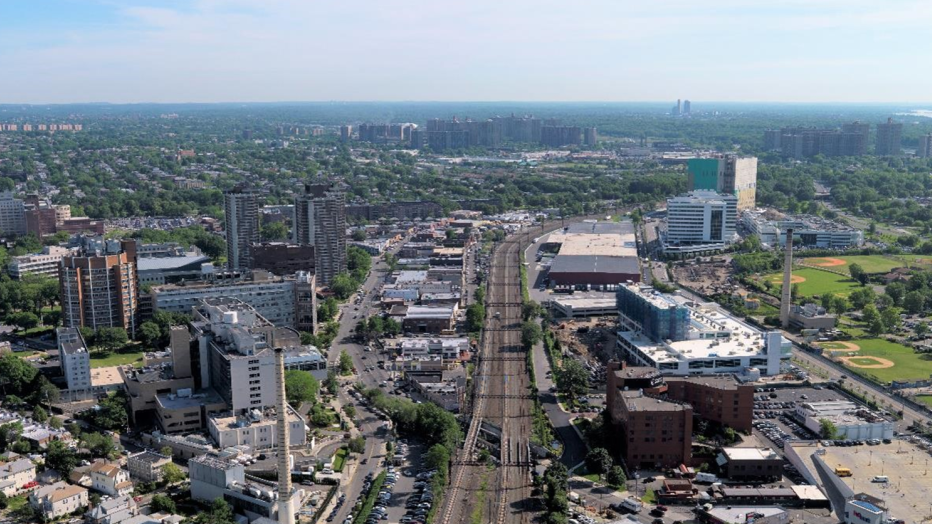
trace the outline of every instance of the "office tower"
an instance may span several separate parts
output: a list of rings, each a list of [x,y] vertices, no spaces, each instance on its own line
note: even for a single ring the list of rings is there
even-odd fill
[[[315,270],[319,284],[329,285],[335,276],[347,270],[346,247],[345,198],[344,193],[327,184],[310,185],[306,184],[304,193],[295,197],[295,218],[294,237],[295,243],[314,246]]]
[[[896,156],[900,154],[902,129],[902,123],[893,122],[892,118],[888,118],[886,123],[877,124],[877,139],[875,151],[877,155],[888,156]]]
[[[25,206],[23,200],[14,198],[13,192],[7,191],[0,193],[0,234],[12,234],[21,235],[26,233]]]
[[[916,154],[919,158],[927,158],[932,156],[932,134],[925,135],[921,136],[920,135]]]
[[[722,155],[712,158],[703,158],[689,159],[687,163],[688,176],[687,185],[687,191],[706,190],[737,196],[738,200],[737,209],[741,211],[756,208],[756,188],[758,159],[754,157],[740,157],[736,155]]]
[[[229,268],[235,270],[252,268],[252,245],[259,242],[260,238],[259,211],[257,195],[241,185],[224,194],[224,206],[226,226],[227,256],[227,263]]]
[[[842,131],[840,153],[846,156],[859,156],[866,155],[870,132],[870,124],[856,121],[854,122],[842,125]]]
[[[115,240],[85,239],[85,244],[79,252],[62,258],[59,275],[61,293],[63,326],[76,328],[85,327],[96,329],[103,327],[123,327],[131,336],[135,332],[138,303],[138,287],[136,245],[135,240]]]
[[[347,142],[351,139],[352,135],[352,125],[342,125],[340,128],[340,138],[342,142]]]
[[[733,195],[720,194],[714,191],[704,190],[697,190],[682,196],[667,199],[667,226],[666,245],[678,248],[693,246],[724,245],[732,242],[736,235],[737,207],[738,198]]]
[[[568,145],[580,145],[580,135],[581,131],[579,127],[573,126],[548,126],[546,125],[541,127],[541,138],[540,143],[545,146],[552,147],[560,147]]]
[[[689,115],[691,112],[691,103],[689,100],[685,100],[683,104],[683,114]]]
[[[682,100],[678,99],[676,105],[672,108],[671,113],[671,114],[675,116],[679,116],[681,113],[681,101]]]
[[[584,137],[584,144],[591,147],[596,145],[598,139],[597,135],[597,131],[595,127],[589,127],[583,129]]]

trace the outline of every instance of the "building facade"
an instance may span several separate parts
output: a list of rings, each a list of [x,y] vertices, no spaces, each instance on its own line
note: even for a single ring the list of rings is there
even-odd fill
[[[141,482],[160,482],[163,476],[163,467],[172,462],[171,457],[149,450],[130,455],[127,459],[127,466],[131,478]]]
[[[6,191],[0,194],[0,233],[21,235],[26,233],[25,209],[25,205],[23,200],[15,198],[12,192]]]
[[[58,278],[60,264],[63,257],[74,252],[71,249],[53,245],[44,247],[42,253],[19,256],[12,257],[8,266],[8,271],[12,279],[18,280],[29,274]]]
[[[315,273],[315,247],[311,245],[303,245],[280,242],[269,242],[253,245],[253,262],[252,269],[261,269],[279,276],[292,275],[298,272]]]
[[[88,490],[82,487],[68,484],[61,481],[38,488],[29,495],[29,504],[48,521],[72,513],[86,507],[88,503]]]
[[[89,392],[92,387],[89,350],[79,330],[73,327],[60,327],[56,329],[58,346],[62,371],[66,381],[68,391],[72,393]]]
[[[929,134],[920,136],[918,142],[917,146],[916,155],[921,158],[927,158],[932,156],[932,134]]]
[[[713,158],[701,158],[689,159],[687,163],[688,178],[687,183],[687,191],[706,190],[737,196],[737,211],[756,208],[756,192],[758,161],[757,157],[740,157],[736,155],[721,155]]]
[[[239,186],[224,194],[224,204],[227,250],[227,263],[229,268],[235,270],[252,268],[252,245],[260,241],[260,230],[258,196],[244,187]]]
[[[80,253],[63,257],[60,266],[59,278],[61,287],[62,321],[64,327],[88,327],[94,329],[105,327],[122,327],[131,335],[135,333],[139,295],[135,241],[131,240],[118,241],[108,240],[103,242],[101,248],[94,251],[86,247]]]
[[[346,242],[345,194],[330,185],[313,185],[307,184],[304,193],[295,197],[295,217],[294,240],[297,244],[314,246],[315,262],[314,266],[318,281],[322,285],[329,285],[335,276],[345,271],[347,267]]]
[[[877,124],[877,135],[875,151],[877,155],[884,156],[898,156],[901,152],[901,145],[903,124],[899,122],[894,122],[892,118],[888,118],[886,123]]]
[[[737,204],[737,197],[706,190],[696,190],[686,195],[667,199],[667,228],[664,240],[664,251],[671,253],[689,253],[720,249],[736,240]]]

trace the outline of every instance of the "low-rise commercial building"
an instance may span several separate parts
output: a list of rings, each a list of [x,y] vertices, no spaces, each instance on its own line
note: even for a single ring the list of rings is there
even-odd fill
[[[455,326],[456,306],[409,306],[403,319],[402,324],[403,330],[408,333],[436,333],[438,334],[452,331]]]
[[[717,506],[712,508],[700,510],[700,521],[710,524],[747,524],[752,522],[756,524],[785,524],[790,521],[789,516],[785,509],[774,506],[726,506]]]
[[[770,448],[748,448],[724,447],[718,456],[716,462],[729,480],[771,480],[783,478],[783,458]]]
[[[173,284],[185,281],[201,281],[205,273],[204,265],[210,263],[210,258],[202,255],[191,255],[189,256],[163,257],[152,256],[138,259],[137,264],[140,285],[154,285]]]
[[[849,440],[890,439],[894,434],[894,424],[876,413],[851,401],[839,400],[837,401],[807,402],[796,403],[796,417],[803,421],[805,426],[816,434],[821,434],[822,421],[826,420],[834,424],[838,439]]]
[[[399,339],[386,341],[389,347],[397,350],[402,357],[413,359],[426,358],[433,356],[441,356],[444,360],[453,361],[468,358],[469,350],[469,339],[465,337],[434,337],[424,338],[404,337]]]
[[[758,235],[763,244],[774,247],[786,247],[786,232],[788,228],[792,228],[794,238],[799,245],[812,248],[835,249],[846,249],[860,246],[864,244],[863,232],[845,224],[821,217],[812,215],[785,215],[769,210],[748,210],[743,213],[741,219],[742,224],[748,232]]]
[[[619,415],[612,420],[620,427],[623,443],[625,463],[629,468],[648,469],[667,467],[674,467],[689,461],[691,457],[693,410],[688,404],[668,401],[637,391],[623,391],[614,396],[614,403],[610,409]]]
[[[131,478],[141,482],[160,482],[163,476],[163,467],[172,462],[171,457],[149,450],[130,455],[127,460],[127,467]]]
[[[220,449],[244,445],[256,450],[270,449],[277,444],[277,420],[274,407],[263,410],[251,410],[241,415],[236,415],[231,412],[218,413],[209,417],[208,424],[209,433]],[[292,448],[305,446],[308,428],[304,419],[289,404],[288,409],[289,443]]]
[[[225,500],[236,511],[245,515],[251,520],[262,518],[278,520],[278,505],[277,483],[246,476],[244,466],[239,462],[222,458],[216,455],[202,455],[189,461],[191,499],[209,504],[218,498]],[[293,496],[291,501],[300,500],[300,496]]]
[[[8,272],[13,279],[18,280],[29,274],[57,278],[59,269],[60,262],[64,256],[72,254],[75,251],[72,249],[53,245],[44,247],[41,253],[32,254],[12,257],[7,267]]]
[[[846,500],[844,509],[843,518],[845,524],[884,524],[888,522],[888,512],[883,500],[864,493],[860,493]]]
[[[813,329],[830,330],[834,329],[836,322],[836,316],[829,313],[822,306],[812,303],[808,303],[802,306],[795,304],[791,305],[789,318],[791,326],[801,329]]]

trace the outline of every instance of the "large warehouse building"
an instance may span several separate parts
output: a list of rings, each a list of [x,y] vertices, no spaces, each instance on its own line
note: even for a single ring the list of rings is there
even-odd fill
[[[627,221],[622,222],[586,222],[571,224],[559,232],[552,233],[542,248],[558,251],[550,266],[549,277],[552,286],[618,285],[627,281],[640,282],[640,271],[633,223]]]

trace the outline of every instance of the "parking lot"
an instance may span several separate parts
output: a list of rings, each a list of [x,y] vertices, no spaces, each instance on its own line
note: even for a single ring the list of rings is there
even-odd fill
[[[755,389],[754,400],[754,429],[762,441],[769,442],[781,453],[786,441],[792,439],[812,440],[819,437],[799,423],[793,415],[797,404],[801,402],[817,401],[844,400],[844,396],[833,390],[819,387],[781,388],[764,387]]]

